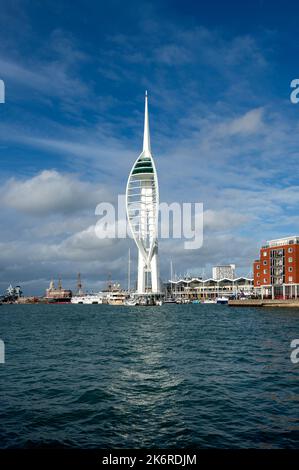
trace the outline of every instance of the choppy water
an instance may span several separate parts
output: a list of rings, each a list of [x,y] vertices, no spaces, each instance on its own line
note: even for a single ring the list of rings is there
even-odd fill
[[[299,366],[290,362],[290,341],[299,336],[299,310],[285,310],[240,309],[214,305],[166,305],[162,307],[136,308],[104,306],[40,305],[26,306],[2,305],[0,309],[1,328],[0,337],[6,342],[6,364],[0,366],[1,387],[0,398],[0,447],[60,446],[110,448],[134,448],[155,447],[164,448],[201,447],[299,447]]]

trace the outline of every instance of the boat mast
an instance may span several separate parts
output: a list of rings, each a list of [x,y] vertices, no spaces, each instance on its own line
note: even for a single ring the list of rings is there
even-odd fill
[[[129,247],[128,254],[128,292],[130,291],[131,287],[131,262],[130,249]]]
[[[172,258],[170,261],[170,272],[171,288],[171,298],[173,295],[173,282],[172,284],[173,276],[173,267]]]

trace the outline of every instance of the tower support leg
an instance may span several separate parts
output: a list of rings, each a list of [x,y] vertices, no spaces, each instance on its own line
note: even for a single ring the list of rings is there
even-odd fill
[[[159,269],[158,255],[157,251],[156,251],[153,256],[151,262],[151,272],[152,288],[152,292],[155,293],[160,293],[160,288]]]
[[[142,255],[139,251],[138,256],[138,275],[137,288],[138,294],[144,294],[145,292],[145,274],[146,276],[145,269],[145,263]]]

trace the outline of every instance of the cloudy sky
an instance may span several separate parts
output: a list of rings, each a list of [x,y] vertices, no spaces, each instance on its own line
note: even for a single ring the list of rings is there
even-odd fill
[[[247,5],[233,1],[185,1],[164,0],[145,2],[141,0],[98,2],[2,0],[0,20],[0,77],[6,84],[6,103],[0,105],[1,206],[0,257],[0,291],[10,283],[20,283],[26,293],[41,294],[51,278],[61,276],[65,286],[73,288],[80,270],[86,288],[97,289],[104,285],[110,272],[112,279],[126,283],[127,255],[129,245],[135,259],[136,251],[132,240],[98,240],[95,235],[95,207],[99,202],[116,200],[118,194],[124,194],[129,170],[141,150],[143,125],[144,89],[149,91],[152,146],[159,177],[161,202],[204,202],[204,245],[197,251],[184,250],[183,240],[161,240],[160,249],[162,278],[168,278],[171,258],[177,274],[189,273],[210,275],[211,265],[219,263],[236,263],[239,274],[248,274],[259,247],[265,240],[298,233],[299,214],[298,159],[299,107],[290,103],[290,81],[299,77],[298,6],[295,2],[256,0]]]

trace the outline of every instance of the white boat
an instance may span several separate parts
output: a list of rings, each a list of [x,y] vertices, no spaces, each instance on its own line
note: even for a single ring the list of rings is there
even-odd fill
[[[129,306],[138,306],[139,304],[138,299],[136,298],[129,298],[125,300],[124,305]]]
[[[128,295],[125,291],[117,290],[116,291],[112,291],[107,293],[107,301],[109,305],[124,305],[127,299]]]
[[[97,304],[102,304],[105,297],[103,293],[99,291],[99,293],[92,294],[88,294],[76,295],[71,298],[71,303],[74,304],[90,304],[88,305]]]
[[[216,304],[217,302],[217,300],[213,299],[206,299],[202,302],[205,304]]]
[[[163,302],[162,300],[158,298],[157,299],[150,297],[152,296],[148,296],[144,295],[146,296],[141,296],[138,300],[138,305],[143,306],[160,306],[164,303]]]
[[[175,304],[177,303],[175,299],[176,298],[171,297],[167,297],[164,301],[165,304]]]
[[[228,304],[228,298],[224,297],[219,297],[216,299],[216,303],[219,304]]]
[[[183,299],[177,298],[176,300],[176,304],[189,304],[191,303],[190,299],[186,299],[182,298]]]

